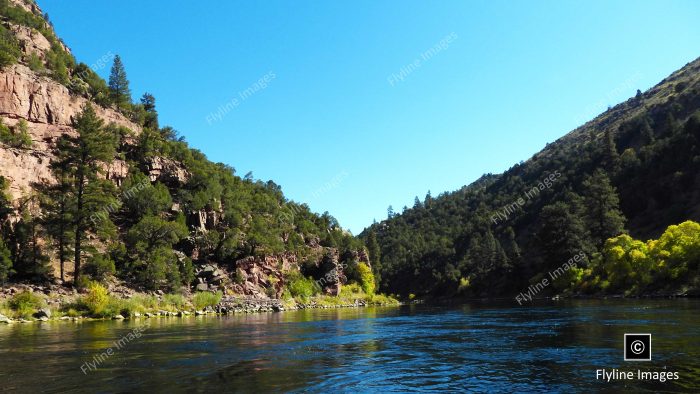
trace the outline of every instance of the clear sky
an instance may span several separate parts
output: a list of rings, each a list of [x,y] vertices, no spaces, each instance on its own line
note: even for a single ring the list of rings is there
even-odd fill
[[[328,211],[356,234],[375,219],[382,220],[391,204],[397,212],[430,189],[434,196],[472,182],[482,174],[502,172],[595,115],[641,90],[646,90],[700,54],[700,1],[288,1],[150,1],[38,0],[78,59],[90,65],[109,53],[122,55],[135,100],[146,90],[156,96],[161,125],[171,125],[211,159],[232,165],[240,176],[252,170],[255,178],[276,181],[291,200],[307,202],[315,212]],[[239,95],[267,75],[267,87],[258,84],[253,94]],[[110,66],[95,71],[107,78]]]

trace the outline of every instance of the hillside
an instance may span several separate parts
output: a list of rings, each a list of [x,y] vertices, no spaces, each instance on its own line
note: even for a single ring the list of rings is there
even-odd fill
[[[586,256],[579,265],[579,275],[596,277],[596,267],[606,267],[614,243],[606,240],[622,233],[644,240],[657,237],[670,225],[700,218],[700,58],[688,64],[652,88],[609,109],[604,113],[552,143],[528,160],[515,165],[502,174],[484,176],[476,182],[457,191],[417,200],[413,207],[369,227],[361,235],[369,246],[371,257],[381,256],[381,289],[390,292],[456,296],[495,296],[516,294],[580,253]],[[683,292],[697,288],[697,260],[685,258],[686,269],[661,284],[635,289],[638,293],[661,292]],[[548,288],[547,293],[556,293],[556,289]]]
[[[319,291],[337,295],[343,283],[361,281],[358,265],[371,266],[362,243],[340,227],[332,215],[311,213],[307,205],[288,201],[277,184],[237,175],[234,168],[207,160],[203,153],[190,148],[174,128],[160,125],[155,97],[145,92],[138,102],[132,99],[126,74],[128,67],[110,51],[93,68],[112,67],[109,83],[102,80],[89,65],[78,62],[53,30],[52,24],[32,0],[0,0],[0,199],[0,283],[24,281],[68,283],[85,279],[110,282],[115,280],[132,288],[155,291],[221,290],[226,294],[277,298],[299,292],[303,297]]]

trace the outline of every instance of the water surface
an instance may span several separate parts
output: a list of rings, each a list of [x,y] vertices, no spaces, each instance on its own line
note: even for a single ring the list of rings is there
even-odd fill
[[[323,392],[493,391],[500,392],[592,392],[599,391],[700,392],[700,300],[547,301],[526,307],[512,304],[474,303],[456,306],[405,306],[401,307],[292,311],[288,312],[217,317],[142,319],[133,321],[57,322],[0,326],[0,390],[30,392]],[[664,383],[632,380],[607,383],[596,379],[596,369],[678,371],[681,379]],[[652,332],[652,362],[623,362],[623,336],[627,332]]]

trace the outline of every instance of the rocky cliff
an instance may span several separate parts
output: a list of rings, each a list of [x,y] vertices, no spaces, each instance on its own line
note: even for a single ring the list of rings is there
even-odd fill
[[[130,130],[132,136],[124,139],[123,143],[135,148],[139,137],[144,131],[141,121],[112,104],[96,103],[95,96],[75,86],[85,83],[85,71],[78,72],[76,68],[68,69],[64,78],[57,78],[57,70],[48,68],[51,58],[56,56],[57,51],[70,55],[70,50],[55,34],[51,25],[44,20],[42,10],[30,0],[9,0],[9,4],[19,7],[35,16],[34,25],[27,26],[16,23],[4,15],[0,15],[0,24],[15,37],[20,54],[15,63],[0,69],[0,121],[12,129],[24,124],[32,146],[16,147],[0,143],[0,176],[9,181],[9,195],[16,208],[25,197],[30,197],[38,185],[55,183],[50,168],[57,142],[62,135],[77,135],[72,123],[89,101],[105,125],[114,125]],[[192,248],[181,248],[189,252],[177,251],[180,261],[188,258],[197,262],[195,287],[200,290],[224,290],[229,293],[260,297],[280,297],[285,285],[285,272],[299,270],[298,255],[288,251],[261,255],[237,257],[234,261],[223,264],[212,261],[192,242]],[[338,294],[345,280],[344,265],[339,260],[337,249],[318,245],[318,236],[309,238],[301,234],[299,239],[306,239],[307,257],[327,294]],[[154,183],[165,185],[174,197],[187,184],[193,174],[182,161],[167,156],[150,156],[139,168]],[[220,227],[225,212],[220,202],[190,211],[179,201],[174,201],[169,215],[183,214],[191,234],[190,241],[216,230],[226,231]],[[105,176],[119,186],[131,169],[121,154],[111,162]],[[246,213],[240,223],[244,226],[251,224],[252,216]],[[363,250],[354,256],[368,260]],[[282,242],[287,242],[289,233],[284,231]],[[243,243],[246,238],[246,234],[239,234]],[[123,234],[129,229],[120,228],[119,232]],[[36,67],[37,60],[44,65]],[[324,262],[324,256],[332,257]],[[52,252],[51,259],[56,260]]]
[[[51,182],[52,178],[48,167],[52,157],[52,151],[58,138],[63,134],[73,134],[72,121],[88,100],[73,94],[64,86],[48,77],[37,74],[24,65],[18,64],[0,72],[0,116],[6,125],[15,126],[21,118],[27,122],[29,134],[32,140],[32,148],[26,149],[0,148],[0,175],[10,180],[10,192],[13,198],[17,199],[31,191],[33,183]],[[142,128],[114,109],[95,106],[96,112],[106,122],[125,127],[137,134]],[[126,175],[124,163],[116,160],[110,169],[109,174],[116,179]],[[29,45],[25,48],[35,48]]]

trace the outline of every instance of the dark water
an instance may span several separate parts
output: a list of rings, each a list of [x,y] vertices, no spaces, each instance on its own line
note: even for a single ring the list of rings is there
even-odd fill
[[[543,303],[528,307],[480,303],[448,307],[410,306],[405,307],[303,311],[244,316],[155,319],[135,321],[70,323],[60,322],[25,325],[0,326],[0,390],[28,392],[408,392],[412,391],[545,392],[700,392],[700,300],[663,300],[619,301],[567,301]],[[598,368],[610,369],[679,372],[680,379],[663,383],[637,380],[607,383],[595,378]],[[652,362],[623,362],[623,333],[628,332],[652,332]],[[85,375],[80,368],[111,347],[113,351]],[[123,337],[119,350],[113,342]]]

